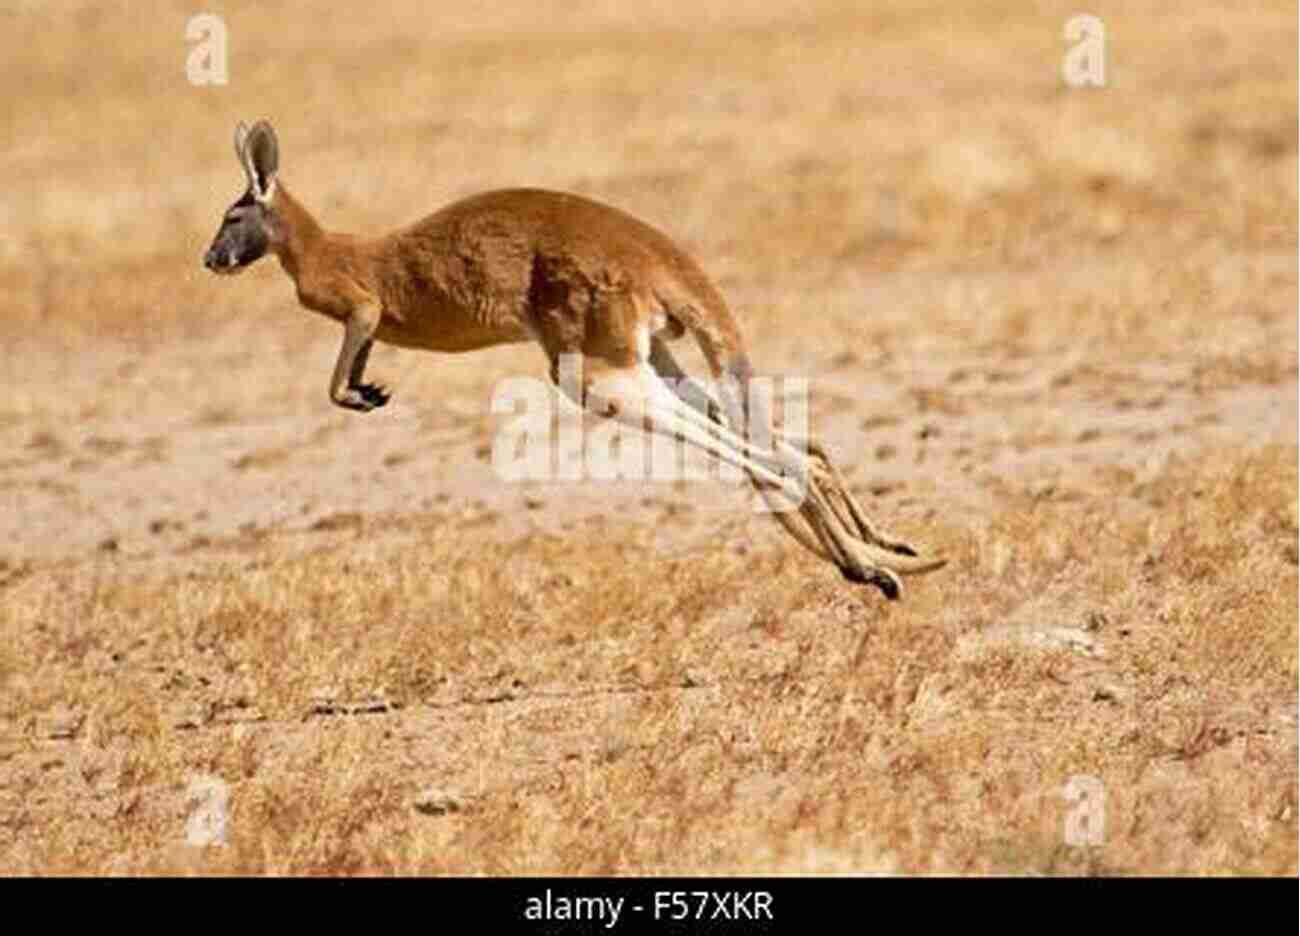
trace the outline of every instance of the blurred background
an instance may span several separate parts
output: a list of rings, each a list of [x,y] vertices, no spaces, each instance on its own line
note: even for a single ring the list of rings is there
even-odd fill
[[[478,189],[521,184],[560,187],[597,195],[654,221],[685,243],[724,284],[761,291],[797,289],[802,281],[890,271],[1028,269],[1076,256],[1083,262],[1160,250],[1173,259],[1212,245],[1286,251],[1294,241],[1294,11],[1285,4],[1135,3],[1097,11],[1105,27],[1105,87],[1071,88],[1063,78],[1070,3],[893,3],[876,10],[858,3],[692,2],[643,9],[617,2],[393,3],[339,9],[335,4],[10,3],[3,7],[4,77],[13,90],[4,107],[3,269],[11,324],[93,321],[102,331],[198,327],[227,317],[211,284],[194,265],[221,211],[243,186],[229,141],[237,119],[272,118],[283,142],[283,177],[330,227],[379,232]],[[204,40],[186,40],[187,22],[205,12],[225,24],[226,84],[196,86],[187,79],[187,61]],[[91,292],[77,282],[92,270],[114,277]],[[117,295],[118,275],[133,287]]]

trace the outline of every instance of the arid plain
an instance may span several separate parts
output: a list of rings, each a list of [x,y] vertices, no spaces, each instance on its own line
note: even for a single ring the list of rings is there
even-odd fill
[[[0,405],[0,873],[258,874],[633,873],[1295,874],[1297,869],[1297,32],[1294,4],[1128,3],[1098,10],[1106,29],[1106,85],[1071,88],[1061,76],[1073,3],[610,2],[344,5],[312,2],[212,5],[228,27],[228,84],[198,87],[187,80],[189,3],[7,3],[1,11],[0,347],[7,379]],[[811,420],[874,517],[951,560],[943,571],[908,580],[900,603],[844,582],[724,483],[504,482],[489,458],[504,417],[489,406],[501,379],[546,376],[543,355],[525,345],[454,356],[377,347],[369,369],[395,392],[387,408],[363,415],[337,410],[325,393],[341,329],[301,308],[273,259],[232,280],[208,275],[199,259],[243,180],[230,144],[237,119],[275,122],[285,183],[329,228],[379,234],[480,189],[530,184],[590,194],[654,223],[695,254],[737,310],[760,373],[808,379]],[[1090,789],[1105,819],[1080,839],[1078,789]]]

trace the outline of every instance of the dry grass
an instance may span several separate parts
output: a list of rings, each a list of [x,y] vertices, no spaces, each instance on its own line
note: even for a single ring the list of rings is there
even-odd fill
[[[401,873],[847,872],[1296,874],[1297,870],[1296,21],[1281,3],[1179,11],[1143,2],[1104,12],[1112,52],[1107,89],[1069,90],[1058,77],[1070,4],[789,4],[755,1],[651,11],[597,2],[438,11],[403,1],[386,10],[228,3],[231,85],[196,89],[184,81],[186,3],[159,3],[152,19],[99,3],[2,12],[0,74],[24,102],[2,112],[0,285],[8,299],[0,346],[19,374],[0,407],[0,870],[11,873]],[[240,179],[228,142],[234,121],[265,115],[278,123],[286,182],[333,227],[377,231],[477,188],[534,183],[588,192],[657,222],[695,252],[735,304],[766,368],[811,377],[814,417],[875,513],[954,560],[892,605],[843,583],[727,492],[705,487],[505,486],[478,456],[494,428],[486,403],[498,377],[541,371],[531,348],[450,357],[377,350],[373,366],[398,389],[392,406],[365,418],[330,410],[323,391],[337,333],[294,308],[291,289],[271,263],[233,282],[203,276],[197,260]],[[1063,786],[1076,774],[1100,778],[1107,795],[1104,845],[1067,846]],[[204,775],[230,787],[226,846],[185,845],[193,779]],[[451,805],[435,816],[413,804],[431,789]]]
[[[213,773],[231,783],[235,835],[229,847],[188,858],[194,870],[256,872],[844,871],[1284,873],[1295,865],[1296,477],[1293,452],[1279,448],[1169,467],[1147,482],[1101,486],[1085,501],[1001,495],[996,516],[973,528],[935,527],[937,543],[956,559],[941,588],[915,588],[904,605],[888,608],[823,576],[814,561],[770,551],[756,559],[728,548],[674,555],[636,525],[561,537],[543,534],[463,552],[457,527],[439,522],[378,543],[354,542],[287,559],[263,546],[249,560],[182,576],[152,577],[78,567],[29,577],[7,588],[4,722],[12,732],[5,827],[15,868],[175,870],[176,851],[157,850],[180,826],[189,777]],[[1062,787],[1075,773],[1101,777],[1109,797],[1110,832],[1104,850],[1071,849],[1061,842]],[[433,820],[412,810],[411,799],[432,782],[462,797],[464,812]],[[313,715],[321,694],[340,700],[384,699],[386,714]],[[76,740],[50,747],[40,712],[80,719]],[[642,572],[650,560],[671,590],[656,588]],[[1170,516],[1167,499],[1194,495]],[[753,531],[729,525],[726,543]]]

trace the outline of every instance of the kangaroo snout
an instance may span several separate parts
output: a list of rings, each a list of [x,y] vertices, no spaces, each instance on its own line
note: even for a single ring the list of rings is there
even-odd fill
[[[214,273],[229,273],[236,264],[233,255],[226,251],[225,255],[214,246],[205,253],[203,259],[203,266]]]
[[[212,272],[221,275],[230,275],[241,272],[247,267],[235,250],[227,245],[214,244],[203,256],[203,266]]]

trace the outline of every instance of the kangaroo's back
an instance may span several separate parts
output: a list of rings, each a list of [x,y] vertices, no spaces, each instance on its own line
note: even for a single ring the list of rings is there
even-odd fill
[[[534,188],[509,188],[479,193],[450,204],[402,232],[398,237],[448,248],[464,258],[517,265],[530,264],[538,257],[545,261],[564,261],[583,271],[592,281],[627,287],[676,288],[700,294],[706,301],[722,304],[722,299],[697,263],[660,230],[613,206],[577,194]]]
[[[551,310],[571,317],[592,314],[591,297],[625,295],[632,317],[673,338],[688,330],[698,335],[707,357],[727,357],[728,349],[739,347],[739,331],[725,301],[699,265],[662,231],[615,207],[572,193],[532,188],[511,188],[480,193],[455,202],[394,235],[391,254],[401,258],[389,280],[395,288],[430,287],[470,307],[471,318],[479,322],[519,322],[527,333],[537,331],[537,317]],[[397,303],[414,309],[421,306],[420,296],[407,294]],[[445,308],[439,310],[444,332],[448,320]],[[428,276],[411,276],[412,269],[423,269]]]

